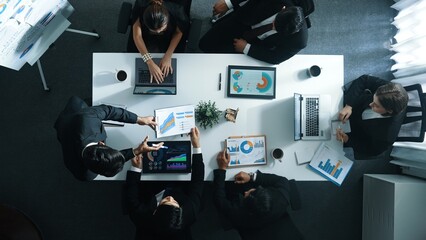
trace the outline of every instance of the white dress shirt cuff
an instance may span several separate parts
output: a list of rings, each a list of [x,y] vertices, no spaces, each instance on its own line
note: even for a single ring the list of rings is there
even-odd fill
[[[231,0],[224,0],[228,8],[229,9],[233,9],[233,6]]]
[[[247,43],[244,49],[243,48],[243,52],[246,56],[247,55],[250,49],[251,45],[252,44]]]
[[[193,148],[192,152],[193,150],[193,154],[201,154],[202,153],[201,148]]]
[[[140,168],[136,168],[138,167],[130,166],[132,167],[128,170],[135,172],[139,172],[138,173],[142,172],[142,169]]]

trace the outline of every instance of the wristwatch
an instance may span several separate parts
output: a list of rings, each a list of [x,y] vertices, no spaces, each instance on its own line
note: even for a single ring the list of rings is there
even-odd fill
[[[247,174],[250,176],[250,181],[253,182],[254,180],[254,174],[255,173],[251,172]]]

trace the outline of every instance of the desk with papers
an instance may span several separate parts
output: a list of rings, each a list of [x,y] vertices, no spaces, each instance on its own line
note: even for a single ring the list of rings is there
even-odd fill
[[[311,170],[306,165],[297,165],[295,154],[299,158],[311,158],[322,141],[294,141],[294,107],[293,96],[295,92],[306,94],[331,94],[332,106],[332,119],[337,119],[338,111],[342,108],[343,94],[341,87],[344,83],[343,56],[339,55],[297,55],[278,65],[271,65],[240,54],[174,54],[173,57],[177,58],[177,95],[134,95],[133,90],[135,82],[135,58],[141,58],[139,53],[93,53],[93,104],[108,103],[126,105],[128,110],[142,116],[154,115],[155,109],[191,104],[196,105],[201,101],[215,101],[218,108],[222,110],[228,108],[239,109],[237,120],[233,123],[221,118],[220,122],[212,128],[204,129],[200,128],[200,138],[205,167],[205,180],[213,180],[213,170],[217,168],[216,157],[218,152],[223,149],[225,139],[231,136],[252,135],[266,135],[267,165],[228,168],[226,179],[231,180],[235,174],[241,171],[252,172],[258,169],[263,172],[284,176],[290,179],[316,181],[324,181],[324,178]],[[227,65],[258,66],[272,66],[277,68],[276,99],[231,98],[227,97]],[[125,127],[106,127],[108,137],[105,144],[117,149],[122,149],[137,146],[147,134],[152,141],[181,140],[189,140],[188,136],[175,136],[156,139],[154,131],[148,127],[125,123]],[[142,174],[141,180],[190,180],[190,174]],[[99,175],[95,180],[124,180],[131,163],[127,161],[122,172],[111,178],[104,177]],[[269,152],[276,147],[282,148],[285,152],[282,162],[274,161]],[[308,77],[306,70],[313,65],[318,65],[322,68],[321,75],[317,77]],[[330,140],[326,141],[327,145],[338,151],[343,151],[342,144],[332,136]],[[115,77],[116,71],[121,69],[127,71],[128,79],[122,82],[117,81]],[[222,75],[222,87],[219,91],[219,74]],[[163,54],[153,54],[153,57],[161,57]]]

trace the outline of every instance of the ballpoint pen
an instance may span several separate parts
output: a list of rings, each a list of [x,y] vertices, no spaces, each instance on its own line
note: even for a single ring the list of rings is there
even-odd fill
[[[221,90],[221,72],[219,75],[219,90]]]
[[[163,145],[164,146],[162,146],[159,148],[168,149],[168,147]],[[153,147],[158,147],[159,144],[152,144]]]

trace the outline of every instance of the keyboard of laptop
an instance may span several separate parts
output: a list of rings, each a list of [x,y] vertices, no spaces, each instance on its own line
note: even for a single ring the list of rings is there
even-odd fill
[[[151,76],[149,70],[143,69],[138,69],[139,73],[139,76],[138,83],[147,84],[151,84],[151,80]],[[169,74],[168,76],[164,78],[164,80],[162,84],[169,84],[173,83],[173,74]],[[157,83],[153,78],[153,82],[152,83],[156,83],[155,84]]]
[[[305,135],[308,136],[319,136],[319,98],[306,98],[306,131]]]

